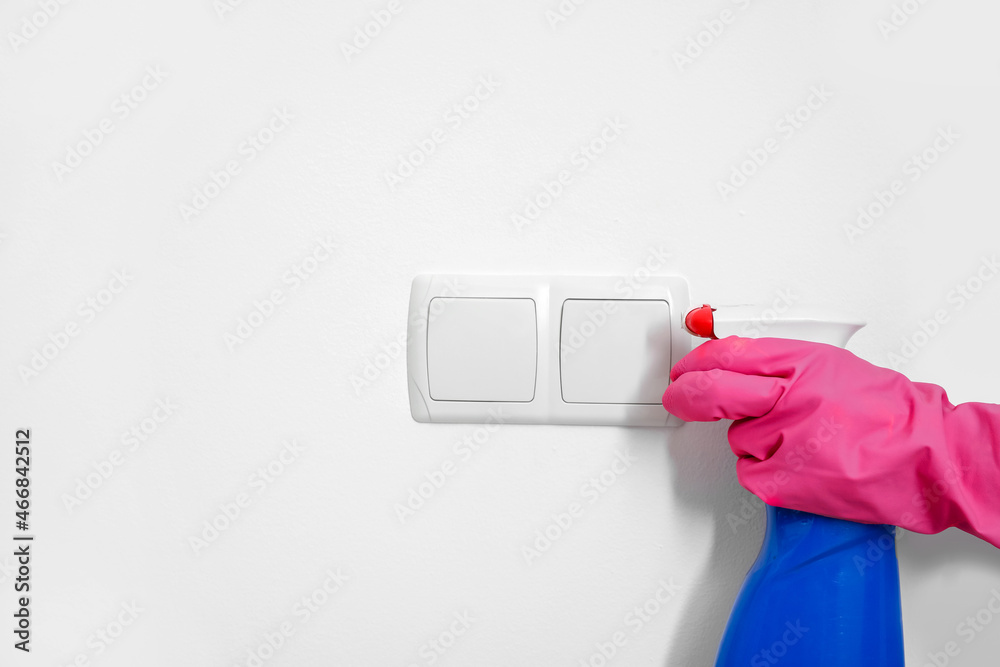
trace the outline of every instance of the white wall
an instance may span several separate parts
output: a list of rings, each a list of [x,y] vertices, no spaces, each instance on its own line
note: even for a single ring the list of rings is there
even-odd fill
[[[369,46],[347,62],[340,46],[388,2],[244,2],[221,18],[206,0],[181,3],[68,3],[28,40],[0,45],[3,78],[0,246],[3,435],[30,426],[33,443],[35,661],[67,666],[81,654],[94,665],[255,664],[246,656],[286,622],[293,633],[264,665],[430,665],[427,643],[467,611],[472,624],[435,665],[576,665],[620,629],[629,637],[613,665],[709,665],[732,600],[761,540],[761,513],[734,530],[726,520],[750,496],[738,487],[723,425],[691,425],[678,430],[503,426],[467,461],[452,446],[477,427],[416,424],[407,413],[404,359],[397,354],[369,385],[352,384],[403,332],[410,279],[419,271],[632,273],[658,247],[672,253],[668,270],[688,277],[696,301],[767,303],[788,289],[803,303],[836,304],[869,319],[851,349],[881,365],[941,307],[950,319],[903,368],[912,378],[944,384],[955,400],[997,401],[997,280],[959,310],[947,294],[996,252],[998,118],[996,2],[928,3],[886,39],[876,24],[892,14],[892,2],[674,2],[590,0],[553,29],[545,16],[558,2],[407,2]],[[906,535],[900,544],[908,664],[919,665],[951,640],[962,648],[950,665],[994,665],[1000,622],[965,640],[955,627],[1000,589],[1000,557],[992,546],[952,530],[944,536]],[[620,453],[636,462],[530,566],[521,550]],[[852,243],[844,227],[897,177],[907,190],[880,220]],[[531,224],[518,229],[510,216],[564,168],[573,175],[563,194]],[[716,183],[770,137],[779,148],[737,193],[723,200]],[[456,472],[403,524],[393,506],[450,459]],[[392,191],[384,174],[439,127],[444,140],[417,171]],[[203,212],[185,221],[180,208],[232,159],[241,170]],[[231,352],[224,337],[276,288],[284,299],[270,318]],[[916,183],[902,169],[948,126],[960,138]],[[682,72],[674,55],[725,9],[733,22]],[[217,538],[196,554],[188,539],[244,492],[250,502]],[[663,579],[681,591],[637,633],[624,616],[655,593]],[[612,118],[626,125],[619,137],[582,173],[571,160]],[[71,322],[80,329],[38,375],[23,380],[18,369]],[[53,167],[104,118],[114,130],[68,175]],[[267,124],[276,106],[294,117],[251,162],[240,144]],[[159,398],[179,406],[134,452],[120,438],[152,414]],[[814,86],[833,95],[789,138],[775,124],[807,100]],[[72,511],[65,498],[117,449],[120,466]],[[339,248],[298,287],[282,277],[329,237]],[[458,128],[444,114],[476,90],[482,76],[500,84]],[[338,570],[350,579],[307,619],[294,607]],[[167,77],[125,116],[116,98],[142,83],[146,67],[160,67]],[[277,459],[287,439],[304,448],[262,492],[255,471]],[[2,32],[17,34],[40,5],[18,0],[0,9]],[[95,636],[133,601],[143,610],[109,648]],[[86,307],[122,268],[133,278],[92,321]],[[12,610],[10,556],[3,560],[4,614]]]

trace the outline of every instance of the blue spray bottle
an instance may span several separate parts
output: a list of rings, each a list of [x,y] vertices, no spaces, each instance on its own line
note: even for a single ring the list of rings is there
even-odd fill
[[[766,505],[766,527],[762,548],[735,600],[716,658],[715,667],[890,667],[904,666],[899,578],[893,526],[862,524]],[[697,336],[713,338],[734,335],[749,337],[785,337],[843,346],[863,324],[824,313],[786,312],[768,321],[742,307],[714,309],[706,305],[691,311],[684,320],[687,330]]]

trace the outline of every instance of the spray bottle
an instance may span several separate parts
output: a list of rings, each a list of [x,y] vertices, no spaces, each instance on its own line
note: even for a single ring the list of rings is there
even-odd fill
[[[766,528],[762,547],[735,600],[716,658],[716,667],[764,667],[779,664],[783,667],[902,667],[904,663],[899,577],[893,526],[862,524],[766,505]],[[685,318],[685,329],[697,337],[716,338],[728,336],[792,338],[843,346],[864,323],[820,313],[789,311],[766,322],[748,307],[713,308],[707,305],[691,310]]]

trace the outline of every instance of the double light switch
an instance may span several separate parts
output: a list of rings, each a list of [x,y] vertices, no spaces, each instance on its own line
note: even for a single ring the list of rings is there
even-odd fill
[[[674,422],[659,403],[673,362],[690,349],[691,337],[681,331],[680,318],[689,305],[685,280],[671,277],[543,276],[421,275],[414,280],[411,292],[407,350],[410,409],[415,420],[429,422],[483,422],[634,425],[665,425]]]

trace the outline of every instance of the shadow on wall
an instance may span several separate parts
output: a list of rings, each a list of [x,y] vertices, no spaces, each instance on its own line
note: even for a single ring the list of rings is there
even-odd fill
[[[694,593],[688,596],[685,608],[680,611],[679,622],[670,643],[669,655],[664,666],[713,666],[722,635],[734,601],[746,574],[759,552],[763,536],[765,514],[763,504],[738,484],[734,457],[729,449],[726,432],[731,421],[709,424],[691,424],[665,429],[671,461],[676,500],[685,511],[698,515],[710,514],[714,530],[710,555],[699,573],[683,585]]]
[[[991,571],[1000,579],[1000,553],[996,547],[978,538],[963,532],[956,528],[950,528],[939,535],[924,535],[916,533],[903,533],[897,541],[897,551],[901,569],[911,576],[915,574],[919,580],[938,572],[960,571],[972,568]],[[902,581],[902,595],[905,607],[906,593],[906,584]]]

